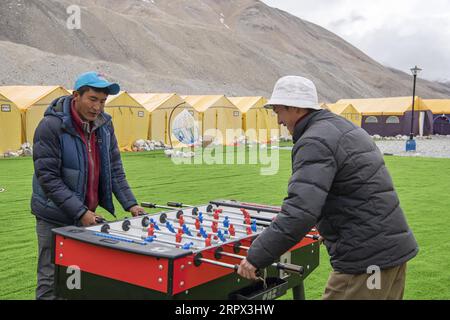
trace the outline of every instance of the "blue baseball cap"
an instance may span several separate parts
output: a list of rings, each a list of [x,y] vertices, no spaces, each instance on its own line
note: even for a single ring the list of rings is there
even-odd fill
[[[120,91],[120,86],[116,83],[112,83],[106,80],[104,76],[97,72],[88,72],[80,75],[75,83],[74,90],[76,91],[84,86],[88,86],[96,88],[108,88],[110,95],[117,95]]]

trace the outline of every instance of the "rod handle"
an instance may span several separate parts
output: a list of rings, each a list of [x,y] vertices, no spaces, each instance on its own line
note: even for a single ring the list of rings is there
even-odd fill
[[[304,270],[303,266],[300,266],[296,265],[287,263],[282,263],[278,262],[277,264],[276,262],[276,268],[280,270],[283,270],[288,272],[297,273],[301,276],[304,272]]]
[[[151,208],[156,208],[156,204],[147,202],[142,202],[141,205],[142,207]]]
[[[183,203],[177,202],[167,202],[167,206],[181,208],[183,207]]]

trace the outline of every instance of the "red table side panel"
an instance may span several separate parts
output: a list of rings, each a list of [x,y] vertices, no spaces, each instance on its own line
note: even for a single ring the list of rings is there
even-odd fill
[[[194,265],[194,256],[191,256],[179,259],[174,261],[173,280],[173,295],[205,283],[235,272],[232,270],[227,268],[206,263],[203,263],[198,267]],[[240,264],[240,259],[224,256],[218,261],[214,256],[214,250],[209,250],[201,253],[204,258],[230,264]],[[288,251],[292,251],[310,244],[316,242],[316,240],[305,238],[304,239]],[[223,246],[225,252],[234,253],[232,245]],[[245,240],[241,241],[243,246],[250,246],[252,242]],[[238,254],[244,256],[248,255],[246,250],[241,250]]]
[[[132,284],[162,292],[167,293],[168,289],[168,260],[126,252],[105,247],[98,246],[56,235],[55,264],[67,267],[72,266],[77,266],[83,271]],[[162,271],[159,267],[162,266]]]
[[[194,256],[191,256],[179,259],[174,261],[173,278],[173,293],[176,294],[189,289],[211,281],[230,274],[234,272],[234,270],[219,266],[214,265],[207,263],[203,263],[198,267],[194,265]],[[203,251],[202,254],[203,258],[230,264],[239,264],[240,260],[235,258],[227,257],[222,257],[222,259],[218,260],[214,257],[215,248],[211,250]],[[251,242],[247,239],[239,240],[243,246],[250,246]],[[232,245],[226,245],[225,247],[227,252],[232,252]],[[241,250],[240,255],[246,255],[246,251]]]

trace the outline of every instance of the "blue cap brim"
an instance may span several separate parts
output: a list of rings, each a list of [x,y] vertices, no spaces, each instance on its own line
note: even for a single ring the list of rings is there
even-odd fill
[[[89,86],[96,88],[108,88],[110,96],[111,95],[115,95],[119,93],[120,91],[120,86],[116,83],[107,83],[101,82],[103,83],[89,84]]]

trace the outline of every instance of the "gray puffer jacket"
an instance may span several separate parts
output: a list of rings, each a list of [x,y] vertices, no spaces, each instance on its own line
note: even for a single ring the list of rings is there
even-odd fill
[[[303,238],[312,227],[317,226],[331,258],[331,263],[334,270],[343,273],[353,274],[366,273],[368,267],[374,265],[384,269],[400,265],[418,254],[418,245],[407,223],[391,178],[386,167],[381,153],[371,138],[366,132],[349,121],[326,110],[322,110],[310,113],[296,125],[293,137],[295,144],[292,151],[292,175],[288,187],[288,195],[284,200],[281,212],[273,222],[253,243],[248,253],[248,261],[256,267],[261,268],[268,266]]]

